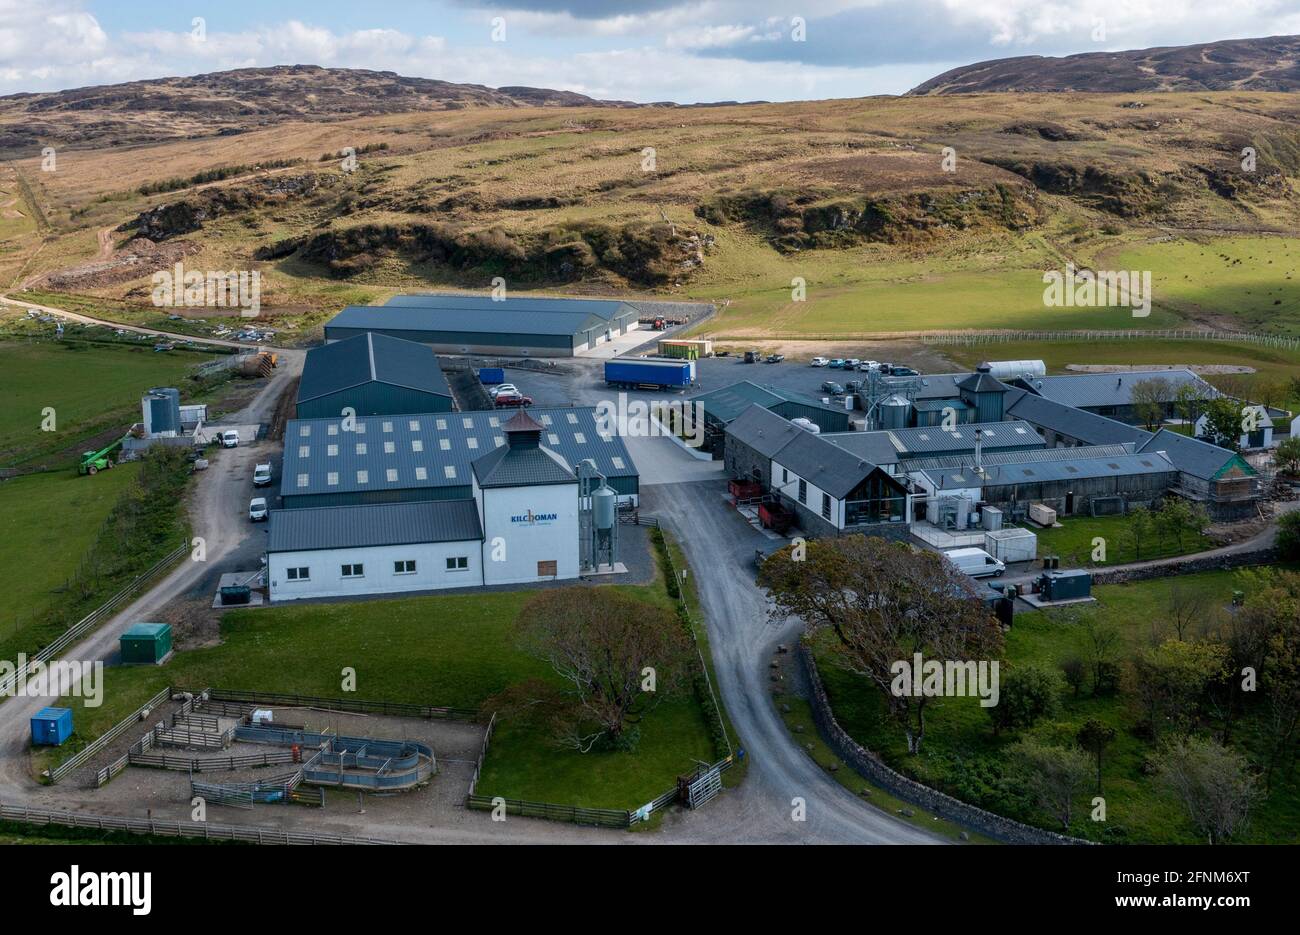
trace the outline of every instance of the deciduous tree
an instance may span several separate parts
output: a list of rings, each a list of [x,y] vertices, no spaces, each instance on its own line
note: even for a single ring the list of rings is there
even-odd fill
[[[889,713],[906,736],[909,752],[918,753],[925,737],[927,696],[893,692],[896,664],[911,664],[914,654],[942,663],[993,661],[1000,655],[1003,640],[1000,627],[975,594],[971,582],[940,555],[874,537],[857,535],[807,542],[804,560],[798,560],[790,547],[774,553],[763,564],[758,581],[771,592],[778,614],[800,616],[812,632],[827,631],[836,639],[838,661],[848,670],[863,677],[884,696]]]
[[[1182,803],[1194,827],[1213,844],[1227,841],[1246,826],[1251,806],[1257,797],[1256,781],[1244,756],[1214,741],[1204,738],[1188,737],[1175,740],[1155,758],[1156,774],[1160,782],[1174,793]]]

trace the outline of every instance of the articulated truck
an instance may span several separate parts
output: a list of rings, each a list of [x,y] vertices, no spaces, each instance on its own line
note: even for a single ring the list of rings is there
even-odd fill
[[[608,386],[625,389],[646,388],[666,389],[689,387],[694,380],[694,362],[689,360],[656,358],[621,358],[607,361],[604,366],[605,380]]]

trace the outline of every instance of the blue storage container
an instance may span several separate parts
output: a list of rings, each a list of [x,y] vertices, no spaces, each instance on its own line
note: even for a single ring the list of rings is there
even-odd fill
[[[31,718],[32,743],[36,745],[60,745],[70,737],[73,727],[72,709],[47,706]]]
[[[480,368],[478,372],[480,383],[484,385],[494,385],[504,383],[505,379],[504,368]]]

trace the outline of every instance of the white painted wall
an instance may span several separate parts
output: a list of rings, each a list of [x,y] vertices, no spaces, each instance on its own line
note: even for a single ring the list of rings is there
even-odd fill
[[[406,592],[482,585],[483,581],[481,569],[481,544],[478,539],[462,542],[274,553],[268,554],[268,575],[270,599],[274,601]],[[359,578],[343,578],[341,565],[358,563],[364,565],[364,576]],[[399,560],[416,560],[416,572],[412,574],[395,574],[394,563]],[[288,580],[287,570],[290,566],[310,568],[310,580]],[[468,567],[462,571],[447,571],[446,558],[464,556],[468,558]]]
[[[537,575],[537,566],[540,561],[557,561],[557,579],[573,579],[579,575],[579,551],[578,484],[570,484],[507,488],[474,488],[481,505],[481,518],[486,539],[485,548],[484,583],[489,585],[522,583],[554,579]],[[492,559],[499,538],[506,555],[502,562]],[[539,516],[555,514],[553,519],[523,520],[530,513]]]

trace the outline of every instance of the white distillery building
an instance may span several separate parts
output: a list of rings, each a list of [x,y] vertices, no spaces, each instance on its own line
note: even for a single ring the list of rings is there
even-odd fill
[[[270,601],[353,596],[573,579],[579,576],[579,482],[573,468],[562,456],[540,444],[543,427],[522,410],[501,428],[507,441],[473,462],[472,499],[357,504],[275,510],[270,515],[267,566]]]

